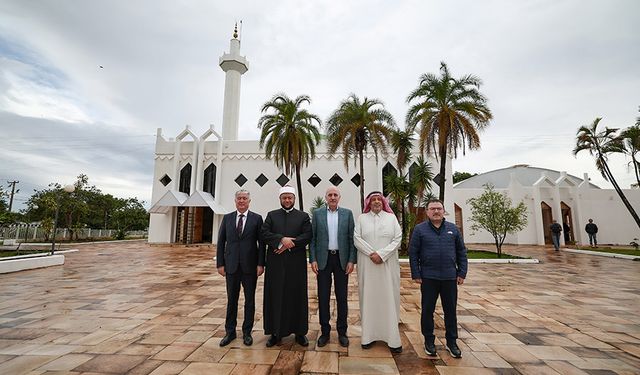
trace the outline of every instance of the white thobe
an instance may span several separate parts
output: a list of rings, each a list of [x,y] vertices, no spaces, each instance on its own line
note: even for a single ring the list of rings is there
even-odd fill
[[[377,340],[385,341],[389,347],[401,347],[401,342],[398,325],[400,316],[400,272],[397,249],[400,245],[402,237],[402,231],[394,214],[382,211],[376,214],[371,211],[359,216],[355,226],[354,242],[358,252],[357,266],[362,334],[362,344],[367,344]],[[369,257],[375,251],[383,260],[383,264],[375,264]]]

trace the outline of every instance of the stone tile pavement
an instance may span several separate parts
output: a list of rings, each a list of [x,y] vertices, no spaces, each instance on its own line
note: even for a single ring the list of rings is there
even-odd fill
[[[224,334],[225,296],[224,280],[214,271],[213,249],[205,247],[152,247],[142,242],[82,245],[79,252],[68,254],[65,266],[0,275],[0,374],[223,374],[314,373],[373,374],[638,374],[640,368],[640,262],[555,251],[539,247],[506,247],[504,251],[538,257],[542,264],[471,264],[468,279],[459,294],[459,344],[463,352],[463,359],[452,359],[438,341],[438,358],[430,358],[424,353],[419,321],[420,293],[410,278],[408,266],[402,265],[401,332],[404,350],[402,354],[392,355],[384,344],[378,343],[370,350],[360,349],[359,315],[356,276],[350,277],[349,314],[351,345],[347,348],[339,347],[335,335],[327,346],[317,349],[315,340],[319,331],[315,282],[310,271],[310,347],[296,346],[291,335],[279,346],[267,349],[261,328],[262,277],[258,287],[258,304],[253,347],[244,347],[239,339],[221,349],[218,344]],[[442,314],[439,309],[436,336],[444,337]]]

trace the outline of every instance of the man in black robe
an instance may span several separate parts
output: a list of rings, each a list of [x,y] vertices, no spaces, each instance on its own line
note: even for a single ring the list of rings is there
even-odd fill
[[[288,185],[281,188],[279,196],[281,208],[268,213],[262,228],[262,236],[267,247],[266,251],[264,293],[264,314],[263,318],[265,334],[271,335],[266,344],[267,348],[280,343],[282,338],[291,334],[295,334],[295,341],[302,346],[308,346],[306,335],[308,331],[307,259],[306,254],[306,247],[312,237],[312,229],[309,215],[294,208],[295,200],[295,189]]]

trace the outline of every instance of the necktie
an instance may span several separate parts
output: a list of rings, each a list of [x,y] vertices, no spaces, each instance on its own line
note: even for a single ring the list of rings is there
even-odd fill
[[[238,236],[241,236],[243,229],[243,219],[245,215],[244,214],[240,214],[237,226],[237,232]]]

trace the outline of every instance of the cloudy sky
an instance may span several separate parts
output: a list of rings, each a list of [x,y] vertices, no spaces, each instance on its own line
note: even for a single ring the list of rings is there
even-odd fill
[[[481,137],[482,149],[454,160],[453,171],[483,172],[522,163],[569,172],[580,177],[586,171],[598,186],[610,188],[595,169],[588,154],[572,157],[576,129],[602,116],[605,127],[625,127],[635,124],[640,102],[640,4],[637,0],[445,1],[227,1],[38,1],[2,0],[0,8],[0,182],[19,180],[15,204],[19,208],[35,189],[45,188],[50,182],[70,183],[82,172],[103,192],[150,201],[153,172],[153,154],[156,130],[161,127],[166,137],[174,137],[188,124],[200,135],[212,124],[221,130],[224,77],[217,60],[228,49],[234,22],[242,20],[242,53],[250,61],[249,71],[243,76],[240,124],[240,139],[256,139],[260,105],[280,91],[293,97],[305,93],[312,98],[310,110],[325,119],[349,93],[381,99],[402,128],[407,108],[405,99],[423,73],[438,73],[440,61],[445,61],[455,77],[472,73],[484,81],[481,91],[487,96],[495,118]],[[621,186],[627,186],[635,180],[623,156],[610,160]]]

